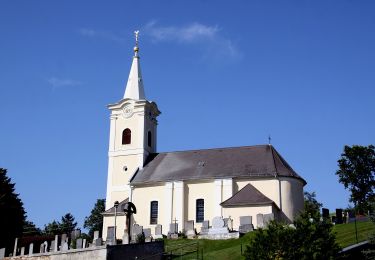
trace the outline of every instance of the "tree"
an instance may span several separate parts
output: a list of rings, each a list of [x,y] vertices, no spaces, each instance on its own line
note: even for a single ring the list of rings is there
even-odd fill
[[[44,226],[44,230],[43,232],[47,235],[52,235],[64,233],[61,231],[60,224],[60,223],[54,220],[52,222],[47,224],[47,225]]]
[[[42,232],[41,232],[40,228],[37,228],[33,222],[27,220],[24,222],[23,229],[23,236],[36,236],[41,235]]]
[[[21,200],[15,192],[15,184],[11,183],[11,179],[7,175],[7,170],[3,168],[0,168],[0,248],[6,247],[8,254],[12,248],[15,238],[21,236],[24,222],[26,218],[26,213],[24,209],[23,204]]]
[[[255,231],[255,235],[248,246],[245,252],[246,259],[334,259],[340,249],[335,240],[335,236],[332,232],[332,224],[326,220],[321,220],[319,209],[321,205],[315,198],[315,193],[307,193],[305,196],[305,210],[298,216],[294,222],[294,226],[289,226],[279,222],[272,221],[266,229],[259,229]]]
[[[98,199],[94,206],[94,207],[91,211],[91,212],[90,216],[86,217],[84,223],[84,228],[88,228],[89,230],[89,234],[92,238],[93,237],[94,231],[98,230],[101,234],[103,227],[103,216],[100,214],[105,211],[105,199]]]
[[[355,203],[360,211],[364,211],[368,210],[371,203],[374,202],[375,196],[374,192],[375,184],[375,148],[373,145],[365,146],[353,145],[352,147],[348,146],[344,146],[344,151],[341,155],[341,157],[338,161],[339,168],[335,174],[339,176],[339,180],[351,193],[350,201]]]
[[[71,213],[68,213],[64,215],[61,220],[60,227],[61,232],[68,234],[70,234],[74,229],[75,231],[76,225],[77,227],[77,222],[75,222],[75,219]]]
[[[319,203],[316,199],[316,193],[314,192],[304,192],[304,211],[308,213],[313,215],[320,214],[320,208],[322,207],[322,203]]]

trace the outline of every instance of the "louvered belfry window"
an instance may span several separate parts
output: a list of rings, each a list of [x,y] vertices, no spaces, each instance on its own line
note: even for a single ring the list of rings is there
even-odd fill
[[[197,199],[196,202],[196,222],[199,223],[203,222],[204,220],[204,199]]]
[[[158,212],[158,201],[151,201],[150,212],[150,224],[157,224]]]

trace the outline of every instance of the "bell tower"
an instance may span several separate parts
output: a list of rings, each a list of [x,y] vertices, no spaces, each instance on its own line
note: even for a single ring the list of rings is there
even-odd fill
[[[157,138],[157,117],[160,113],[156,103],[147,100],[145,96],[143,80],[141,72],[138,42],[138,37],[139,31],[135,31],[135,36],[136,40],[133,59],[123,99],[116,103],[107,106],[111,112],[110,119],[110,131],[108,159],[107,193],[106,196],[106,210],[112,207],[115,201],[122,201],[128,198],[131,200],[131,192],[130,181],[137,171],[142,169],[147,158],[150,154],[156,152]]]

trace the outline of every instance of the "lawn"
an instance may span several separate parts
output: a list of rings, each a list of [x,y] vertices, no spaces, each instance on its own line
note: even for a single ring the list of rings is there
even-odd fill
[[[356,243],[355,227],[355,223],[350,223],[348,224],[342,224],[334,226],[333,231],[336,232],[336,240],[339,244],[343,248]],[[358,243],[359,242],[364,241],[368,239],[369,235],[373,232],[375,232],[375,226],[371,221],[367,221],[365,222],[357,222]]]
[[[245,251],[246,247],[254,233],[250,232],[244,236],[239,239],[217,240],[209,240],[205,239],[193,240],[187,239],[169,240],[165,240],[166,244],[165,247],[165,252],[172,252],[179,259],[198,259],[202,259],[202,253],[203,255],[203,259],[213,259],[217,260],[226,259],[244,259],[241,254],[241,244],[242,246],[242,250]]]
[[[238,239],[220,240],[208,240],[204,239],[198,240],[183,239],[171,240],[165,240],[165,251],[173,254],[178,259],[202,259],[202,254],[204,259],[226,260],[227,259],[245,259],[241,254],[241,244],[243,253],[246,248],[246,246],[255,234],[253,231]],[[356,243],[355,230],[354,222],[349,224],[343,224],[334,226],[333,230],[336,234],[337,241],[342,248],[343,248]],[[367,240],[370,233],[375,231],[375,225],[370,221],[365,222],[357,222],[358,242]]]

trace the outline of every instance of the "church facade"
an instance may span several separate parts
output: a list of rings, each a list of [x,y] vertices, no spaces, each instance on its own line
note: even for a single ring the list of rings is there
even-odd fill
[[[104,213],[103,238],[113,233],[116,225],[116,238],[121,240],[125,229],[125,215],[123,211],[124,204],[129,201],[135,204],[137,211],[132,222],[153,230],[157,224],[161,223],[163,234],[167,234],[171,223],[178,223],[179,230],[183,230],[185,221],[193,220],[198,231],[204,220],[211,220],[217,216],[233,219],[233,229],[238,229],[240,216],[252,216],[254,226],[257,227],[256,215],[273,213],[276,218],[290,223],[303,208],[303,187],[307,182],[293,170],[272,145],[264,145],[172,152],[157,153],[157,118],[160,114],[157,104],[146,99],[140,66],[137,41],[124,97],[118,102],[107,107],[111,110],[106,203],[106,209]],[[118,200],[119,206],[115,209],[114,204]]]

